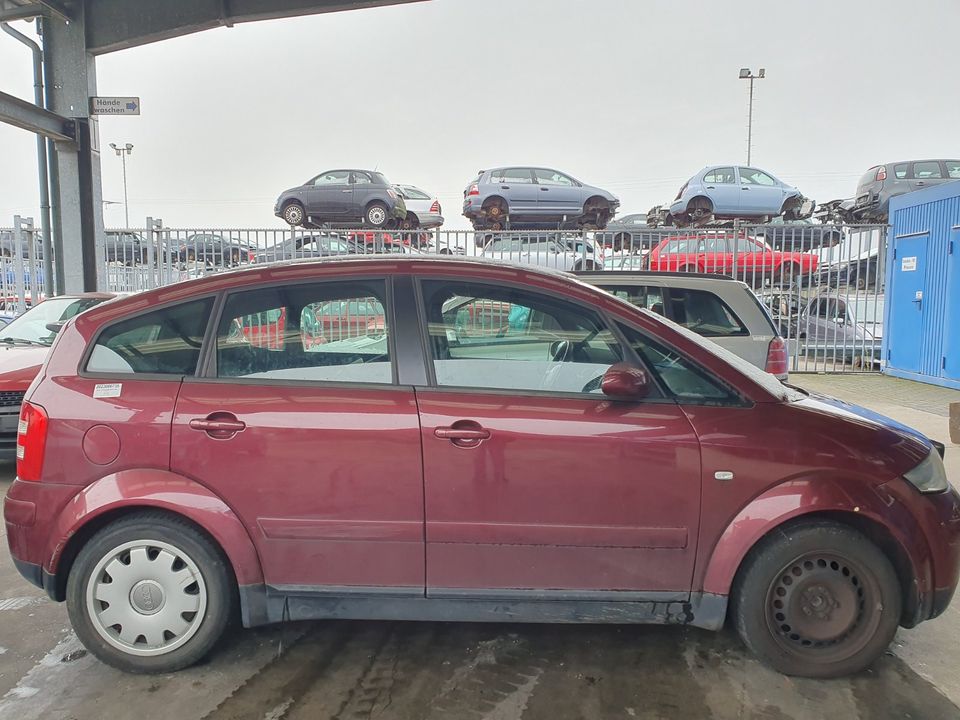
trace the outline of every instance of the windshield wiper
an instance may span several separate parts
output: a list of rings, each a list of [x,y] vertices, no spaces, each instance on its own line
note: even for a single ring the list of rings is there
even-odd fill
[[[23,344],[48,347],[53,343],[47,343],[40,341],[21,338],[6,337],[0,338],[0,342],[11,344]]]

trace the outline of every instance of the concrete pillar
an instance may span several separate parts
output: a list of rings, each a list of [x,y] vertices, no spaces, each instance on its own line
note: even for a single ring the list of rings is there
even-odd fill
[[[95,57],[86,52],[83,13],[84,3],[76,3],[76,20],[67,23],[56,17],[43,19],[43,42],[51,111],[66,117],[77,119],[77,143],[57,143],[55,179],[59,190],[57,213],[61,239],[57,257],[57,277],[64,280],[58,291],[70,293],[95,290],[103,286],[104,266],[102,252],[103,225],[99,138],[96,119],[89,116],[89,97],[96,94]]]

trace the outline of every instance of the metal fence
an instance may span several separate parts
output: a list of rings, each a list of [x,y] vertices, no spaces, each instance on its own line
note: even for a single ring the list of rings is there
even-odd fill
[[[722,227],[621,229],[596,232],[537,230],[490,231],[318,229],[168,228],[149,218],[142,228],[108,229],[99,246],[101,288],[117,292],[135,292],[235,268],[277,261],[361,253],[440,254],[477,257],[567,270],[642,271],[652,273],[715,273],[731,276],[747,284],[765,306],[781,335],[788,340],[790,372],[871,372],[880,369],[887,227],[883,225],[757,224],[734,222]],[[18,313],[43,296],[42,264],[37,256],[39,240],[28,221],[18,228],[0,229],[0,289],[5,304]]]

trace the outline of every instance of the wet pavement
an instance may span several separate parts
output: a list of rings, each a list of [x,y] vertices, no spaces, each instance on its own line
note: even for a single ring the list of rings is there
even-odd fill
[[[943,617],[911,631],[901,631],[892,649],[872,669],[853,677],[829,682],[789,678],[767,669],[747,653],[732,632],[712,633],[691,628],[642,626],[563,626],[372,622],[311,622],[247,631],[235,628],[207,662],[179,673],[156,676],[130,676],[102,665],[84,651],[69,628],[65,606],[51,602],[18,576],[6,551],[0,552],[0,720],[85,720],[89,718],[199,720],[415,719],[546,720],[609,718],[754,720],[869,719],[959,720],[960,681],[956,668],[960,644],[960,610],[953,605]],[[904,392],[923,403],[923,408],[896,396],[902,391],[871,380],[854,381],[800,376],[800,384],[862,399],[873,396],[877,410],[897,415],[935,437],[947,426],[938,401],[927,393]],[[12,478],[12,466],[0,466],[1,491]],[[957,446],[947,451],[954,468]]]

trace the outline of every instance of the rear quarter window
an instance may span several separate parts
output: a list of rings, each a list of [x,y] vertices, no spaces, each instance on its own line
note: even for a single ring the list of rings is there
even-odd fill
[[[707,291],[681,288],[669,288],[669,316],[675,322],[704,337],[725,337],[750,335],[747,327],[726,303],[715,294]]]
[[[179,304],[116,322],[103,329],[96,339],[86,365],[86,372],[116,374],[193,375],[196,371],[205,332],[213,302],[212,297]]]

